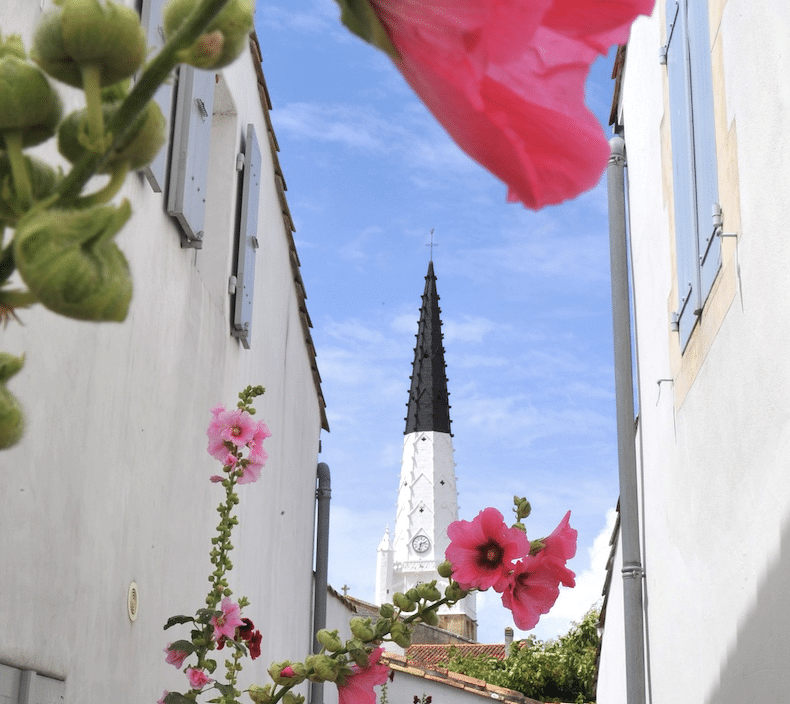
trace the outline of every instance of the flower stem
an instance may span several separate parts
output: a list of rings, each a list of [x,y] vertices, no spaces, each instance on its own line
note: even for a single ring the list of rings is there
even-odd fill
[[[9,130],[2,133],[9,159],[13,178],[15,191],[21,202],[20,203],[25,209],[29,208],[33,201],[32,192],[32,188],[22,149],[22,135],[20,131],[16,130]]]
[[[123,185],[129,172],[128,164],[125,164],[114,172],[106,185],[98,191],[84,197],[79,198],[75,201],[75,205],[80,208],[85,208],[106,203],[112,199],[118,192]]]
[[[67,205],[74,202],[87,182],[106,161],[110,153],[121,141],[130,127],[178,62],[177,55],[180,50],[190,45],[205,29],[218,13],[222,10],[229,0],[202,0],[144,71],[131,91],[107,125],[107,131],[112,135],[112,142],[103,154],[85,153],[61,183],[58,191],[60,204]]]
[[[83,65],[81,69],[83,89],[85,94],[88,134],[92,144],[101,144],[105,136],[101,94],[100,67],[96,65]]]

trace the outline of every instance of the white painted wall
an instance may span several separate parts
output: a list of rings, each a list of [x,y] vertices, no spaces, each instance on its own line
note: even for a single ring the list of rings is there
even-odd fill
[[[188,630],[161,630],[168,616],[202,608],[208,584],[210,539],[222,490],[207,480],[220,466],[205,452],[209,409],[219,403],[234,406],[237,392],[248,384],[264,384],[268,392],[255,404],[274,435],[265,443],[270,456],[259,483],[240,487],[240,526],[235,535],[233,590],[252,601],[246,612],[263,633],[263,657],[245,668],[242,681],[267,681],[265,670],[272,659],[303,658],[310,650],[315,475],[322,418],[299,316],[299,306],[252,58],[248,52],[222,73],[234,107],[213,121],[208,216],[204,250],[182,249],[176,223],[163,212],[163,195],[153,193],[144,177],[132,176],[122,194],[132,202],[135,216],[116,240],[130,261],[136,293],[124,324],[92,324],[63,319],[41,308],[22,312],[24,327],[13,324],[3,331],[2,349],[27,356],[25,368],[9,385],[26,406],[28,426],[24,441],[0,457],[0,662],[66,679],[66,702],[156,702],[164,688],[186,690],[186,678],[165,662],[165,643],[188,635]],[[228,281],[233,253],[236,193],[236,155],[247,122],[255,123],[264,158],[259,224],[253,343],[247,351],[230,335]],[[29,41],[39,2],[6,2],[2,13],[3,33],[20,32]],[[126,614],[126,590],[133,579],[140,589],[139,618],[132,624]]]
[[[790,483],[787,479],[787,459],[790,455],[790,288],[787,283],[790,263],[784,202],[790,181],[790,93],[785,60],[790,50],[790,7],[777,0],[770,0],[757,11],[744,0],[710,0],[712,16],[722,18],[712,28],[720,186],[725,207],[725,232],[738,232],[737,247],[731,239],[724,243],[716,312],[707,311],[707,321],[720,314],[720,327],[706,330],[707,342],[688,348],[699,356],[695,363],[680,359],[677,336],[669,331],[669,315],[677,304],[672,290],[674,258],[669,209],[671,178],[662,168],[661,131],[665,120],[663,70],[657,59],[664,24],[661,0],[653,18],[636,21],[628,48],[623,103],[630,192],[642,453],[642,506],[650,702],[731,703],[786,700],[790,679],[785,657],[790,648],[790,609],[786,597],[790,582]],[[623,701],[612,658],[622,650],[611,632],[611,603],[604,640],[605,675],[599,685],[598,704]],[[674,383],[656,383],[670,377]]]

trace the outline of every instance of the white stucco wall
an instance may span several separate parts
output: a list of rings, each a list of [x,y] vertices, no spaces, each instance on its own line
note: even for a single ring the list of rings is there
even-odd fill
[[[165,643],[189,635],[185,626],[164,633],[161,626],[172,614],[191,613],[203,606],[208,583],[210,542],[222,489],[207,480],[220,466],[205,452],[209,409],[218,404],[235,405],[238,391],[250,384],[263,384],[268,391],[255,404],[273,434],[265,443],[270,457],[258,483],[240,487],[240,525],[235,534],[234,571],[230,579],[236,597],[246,595],[252,602],[245,612],[263,632],[262,658],[244,669],[242,681],[265,681],[270,660],[303,657],[310,649],[315,482],[321,412],[299,316],[299,306],[252,58],[248,52],[221,74],[234,106],[214,118],[205,244],[202,250],[182,249],[176,224],[163,210],[163,194],[154,194],[144,177],[132,176],[123,192],[134,208],[133,218],[117,239],[133,271],[135,291],[129,316],[123,324],[93,324],[63,319],[41,308],[20,312],[25,326],[11,324],[2,334],[2,349],[27,356],[24,369],[8,386],[25,404],[28,426],[24,441],[0,457],[0,662],[66,679],[66,702],[155,702],[166,688],[186,690],[186,678],[164,662]],[[263,157],[252,349],[246,350],[230,335],[228,281],[231,272],[237,196],[236,156],[247,122],[255,123]],[[6,2],[2,13],[3,33],[17,31],[28,41],[39,2]],[[133,624],[126,616],[126,592],[133,579],[139,587],[139,616]]]
[[[740,235],[723,243],[723,267],[703,315],[703,326],[681,359],[676,333],[669,332],[670,314],[677,304],[673,289],[674,253],[670,223],[671,176],[662,162],[661,139],[665,123],[663,69],[657,59],[664,21],[661,1],[653,18],[638,20],[631,34],[623,90],[623,117],[628,160],[643,471],[642,502],[650,702],[678,701],[718,704],[784,700],[790,681],[785,655],[790,648],[790,609],[784,597],[790,584],[790,484],[787,480],[787,458],[790,454],[790,288],[787,281],[790,268],[783,203],[790,180],[790,136],[787,131],[790,97],[784,59],[790,51],[790,11],[785,3],[770,0],[757,12],[744,0],[711,0],[713,57],[720,194],[725,216],[724,230]],[[602,664],[609,660],[610,623],[608,619]]]

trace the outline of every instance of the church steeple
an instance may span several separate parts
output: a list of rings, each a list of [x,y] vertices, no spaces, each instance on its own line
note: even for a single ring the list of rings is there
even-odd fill
[[[407,411],[405,434],[421,431],[432,431],[446,433],[451,433],[446,372],[439,302],[432,259],[429,264],[424,293],[423,292],[413,366]]]
[[[388,533],[380,544],[377,555],[376,601],[380,604],[390,600],[395,592],[404,592],[422,582],[437,578],[436,568],[445,558],[445,551],[448,546],[447,527],[458,518],[457,493],[450,422],[447,384],[436,281],[432,260],[429,264],[421,306],[404,438],[395,527],[391,542]],[[473,593],[451,608],[443,607],[439,612],[439,626],[472,641],[476,636],[476,607]],[[447,584],[447,580],[439,580],[440,591]]]

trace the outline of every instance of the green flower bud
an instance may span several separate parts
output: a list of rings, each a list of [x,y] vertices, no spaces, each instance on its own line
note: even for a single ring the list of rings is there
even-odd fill
[[[160,108],[156,103],[150,102],[137,118],[120,143],[112,152],[99,173],[112,174],[124,165],[128,165],[129,170],[138,170],[149,164],[164,144],[166,123]],[[70,113],[60,125],[58,132],[58,147],[61,154],[72,163],[76,163],[90,148],[86,130],[86,109]],[[121,105],[104,103],[102,107],[105,125],[110,121]]]
[[[531,512],[531,506],[528,500],[524,497],[514,496],[513,501],[514,501],[515,509],[514,510],[517,516],[517,520],[528,517]]]
[[[437,567],[437,571],[440,576],[446,579],[448,579],[452,576],[453,572],[453,567],[450,561],[446,560]]]
[[[21,405],[15,396],[6,389],[5,383],[21,369],[24,363],[24,357],[16,357],[8,353],[0,352],[0,450],[8,448],[16,444],[23,435],[25,423]]]
[[[376,638],[376,634],[371,625],[372,621],[370,618],[353,617],[350,622],[350,629],[355,638],[356,638],[363,642],[370,642]]]
[[[316,638],[321,645],[327,650],[331,652],[337,652],[343,648],[343,643],[338,637],[338,633],[337,629],[330,632],[326,629],[320,629],[316,635]]]
[[[137,14],[133,9],[117,5],[108,0],[103,4],[96,0],[62,0],[62,6],[44,17],[38,27],[34,37],[31,55],[34,61],[51,76],[71,86],[83,87],[82,69],[86,67],[98,68],[100,86],[109,86],[132,76],[142,64],[147,52],[146,39]]]
[[[12,131],[21,132],[23,146],[31,146],[43,142],[54,134],[62,113],[62,105],[59,97],[42,72],[36,67],[26,61],[24,50],[18,37],[10,37],[4,42],[0,34],[0,132]]]
[[[375,639],[379,640],[389,633],[394,619],[388,618],[381,618],[376,621],[375,626]]]
[[[392,604],[386,603],[381,605],[379,611],[380,615],[384,618],[391,618],[395,615],[395,610]]]
[[[268,684],[262,687],[258,685],[251,685],[247,691],[252,701],[256,704],[270,704],[272,697],[271,693],[272,689],[271,685]]]
[[[285,686],[298,684],[305,679],[306,670],[301,663],[294,664],[287,660],[280,662],[275,662],[271,664],[268,670],[269,675],[276,684]]]
[[[536,555],[545,548],[546,544],[545,541],[545,537],[540,539],[535,539],[530,542],[530,549],[529,553],[532,557]]]
[[[408,648],[411,644],[411,632],[409,626],[399,621],[394,623],[393,623],[390,635],[393,642],[403,648]]]
[[[303,704],[306,698],[302,695],[296,694],[289,690],[283,696],[281,700],[284,704]]]
[[[14,241],[14,255],[17,269],[30,290],[42,304],[54,312],[81,320],[108,321],[123,321],[127,314],[132,292],[131,276],[126,258],[112,240],[131,215],[131,208],[127,200],[118,209],[113,206],[99,206],[84,210],[46,211],[37,213],[20,221]]]
[[[27,212],[28,208],[23,199],[20,199],[14,188],[10,162],[7,154],[0,152],[0,219],[10,223],[14,223]],[[61,178],[61,174],[57,172],[47,163],[31,156],[24,156],[23,160],[31,187],[33,201],[38,202],[53,194]]]
[[[433,626],[437,626],[439,622],[438,615],[434,609],[427,609],[422,611],[420,615],[423,622],[429,625]]]
[[[398,592],[393,597],[393,601],[394,605],[404,612],[408,613],[413,611],[417,608],[415,602],[402,593]]]
[[[441,594],[436,587],[436,580],[433,580],[429,583],[423,583],[417,586],[417,592],[420,598],[429,601],[435,602],[441,599]]]
[[[359,644],[354,647],[349,647],[348,654],[359,668],[366,668],[369,664],[369,652],[363,647],[361,643],[357,642]]]
[[[465,590],[461,589],[457,582],[452,582],[445,590],[445,597],[455,602],[456,602],[465,597],[469,592]]]
[[[201,69],[217,69],[226,66],[238,57],[247,45],[249,34],[253,27],[254,0],[230,0],[206,29],[204,33],[189,47],[180,52],[179,60]],[[171,0],[165,8],[163,14],[165,35],[168,40],[189,16],[197,5],[197,0]]]
[[[325,654],[320,654],[307,657],[304,664],[307,668],[307,676],[310,681],[317,682],[322,682],[327,681],[336,682],[340,673],[343,663]]]
[[[420,596],[416,588],[410,588],[406,593],[406,597],[413,602],[417,602],[420,600]]]

